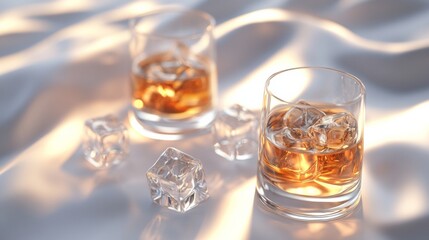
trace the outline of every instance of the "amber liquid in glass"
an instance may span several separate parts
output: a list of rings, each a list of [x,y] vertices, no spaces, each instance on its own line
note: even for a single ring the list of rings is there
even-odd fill
[[[274,139],[270,133],[282,127],[284,123],[283,117],[288,110],[283,108],[273,111],[268,118],[267,125],[261,133],[260,152],[260,169],[265,178],[273,184],[286,192],[304,196],[321,197],[337,195],[347,191],[355,186],[360,177],[363,154],[363,144],[362,137],[351,144],[339,149],[332,150],[322,150],[302,144],[298,148],[292,147],[286,147],[285,144],[279,143],[279,139]],[[318,108],[327,115],[334,114],[342,111],[338,109]]]
[[[132,100],[133,106],[136,110],[160,116],[164,116],[171,119],[185,119],[194,116],[211,108],[212,102],[212,97],[210,79],[210,74],[208,70],[208,65],[203,62],[202,58],[197,61],[194,59],[193,61],[180,59],[169,52],[165,52],[142,59],[135,64],[132,71]]]

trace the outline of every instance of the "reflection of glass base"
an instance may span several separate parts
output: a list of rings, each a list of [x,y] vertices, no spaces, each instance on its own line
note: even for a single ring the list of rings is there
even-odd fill
[[[265,206],[271,211],[277,214],[297,220],[306,221],[326,221],[336,219],[350,215],[358,205],[360,200],[360,181],[358,181],[356,185],[344,194],[328,197],[310,197],[288,193],[282,190],[273,184],[264,177],[260,170],[258,170],[257,179],[257,192],[260,199]]]
[[[183,120],[168,119],[164,118],[151,114],[146,113],[139,111],[134,110],[129,112],[129,118],[131,126],[140,133],[145,136],[150,138],[162,140],[177,140],[192,136],[200,135],[209,132],[212,124],[215,118],[215,111],[213,110],[207,112],[191,118]]]

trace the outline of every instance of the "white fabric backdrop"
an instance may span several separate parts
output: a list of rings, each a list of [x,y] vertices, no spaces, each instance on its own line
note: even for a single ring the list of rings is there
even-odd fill
[[[16,0],[0,2],[0,239],[339,239],[426,239],[429,231],[429,123],[427,119],[429,108],[429,1],[419,0],[269,0],[265,1],[225,0],[218,1],[184,0],[181,5],[206,11],[213,15],[217,21],[216,34],[220,108],[237,102],[252,109],[260,109],[263,83],[269,75],[280,69],[309,65],[327,66],[344,70],[361,78],[367,89],[367,113],[362,201],[358,212],[348,218],[324,223],[304,223],[285,219],[264,211],[254,195],[256,158],[243,162],[227,162],[212,152],[210,135],[169,142],[149,140],[131,129],[131,151],[126,165],[114,171],[94,171],[85,167],[80,148],[83,121],[88,118],[113,113],[126,119],[128,107],[128,20],[137,14],[170,3],[166,1],[96,0]],[[202,160],[206,172],[211,198],[186,214],[178,214],[158,207],[151,202],[144,173],[167,146],[176,147]]]

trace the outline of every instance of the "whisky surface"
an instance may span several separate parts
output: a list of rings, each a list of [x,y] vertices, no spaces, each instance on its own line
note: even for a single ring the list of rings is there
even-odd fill
[[[135,109],[149,113],[174,119],[182,119],[191,117],[210,108],[212,104],[212,94],[210,80],[210,74],[208,66],[202,58],[195,58],[191,61],[180,58],[169,52],[165,52],[139,60],[134,64],[132,74],[132,102]]]
[[[362,137],[358,140],[357,129],[357,123],[351,114],[341,110],[319,107],[310,107],[306,108],[280,108],[272,112],[268,117],[267,124],[261,134],[259,158],[260,169],[267,180],[287,192],[307,196],[331,196],[340,194],[355,186],[360,177],[363,154],[363,144]]]

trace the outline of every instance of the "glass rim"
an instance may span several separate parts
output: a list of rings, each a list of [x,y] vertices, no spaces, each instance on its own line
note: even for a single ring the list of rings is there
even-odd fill
[[[153,10],[145,12],[129,20],[129,26],[133,34],[141,35],[145,36],[149,38],[154,38],[172,40],[177,40],[196,39],[201,37],[207,32],[212,32],[215,26],[215,20],[213,16],[206,12],[199,10],[190,8],[175,6],[171,6],[167,7],[163,7]],[[201,32],[180,36],[174,36],[163,34],[158,34],[153,32],[141,31],[136,30],[136,26],[143,18],[152,17],[158,16],[164,14],[168,14],[171,13],[182,13],[191,14],[203,19],[207,22],[207,26],[203,27]]]
[[[271,80],[282,73],[297,70],[309,69],[312,70],[321,70],[326,71],[333,72],[344,75],[356,82],[359,85],[360,89],[359,94],[354,98],[348,101],[345,101],[341,103],[335,103],[336,106],[344,106],[351,105],[359,101],[366,96],[366,89],[364,85],[361,80],[357,77],[347,72],[333,68],[328,67],[312,66],[304,66],[302,67],[298,67],[281,70],[276,72],[271,75],[270,75],[265,84],[265,91],[271,95],[273,97],[278,100],[287,104],[297,106],[301,106],[305,107],[306,105],[301,104],[288,101],[285,100],[279,97],[270,90],[269,87]]]

